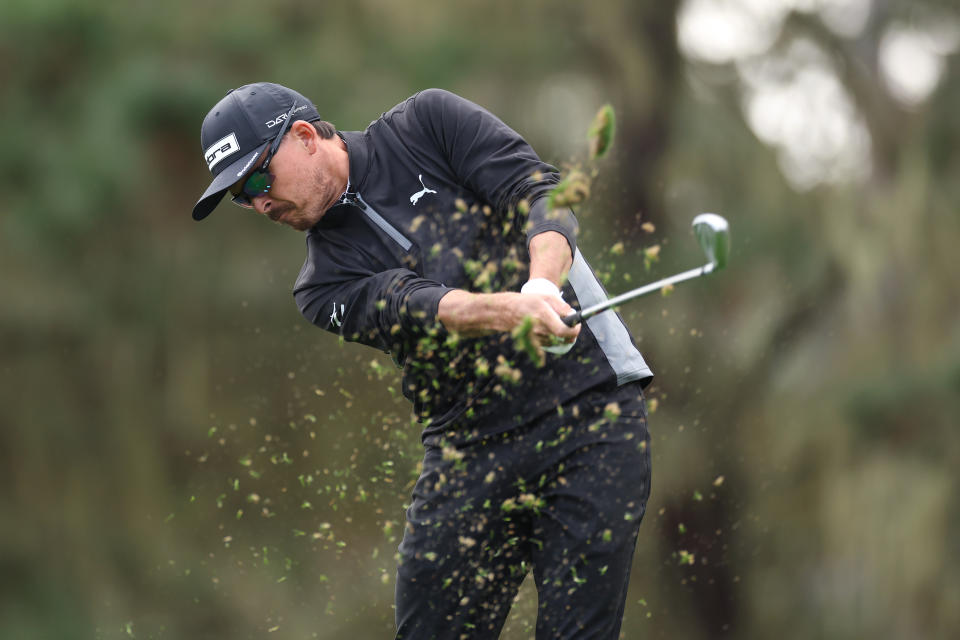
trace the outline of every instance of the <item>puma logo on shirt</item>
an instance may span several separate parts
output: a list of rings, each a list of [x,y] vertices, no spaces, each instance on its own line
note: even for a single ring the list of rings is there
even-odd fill
[[[410,196],[410,201],[412,205],[416,205],[420,198],[429,193],[436,194],[437,191],[427,188],[423,182],[422,178],[422,174],[418,174],[418,178],[421,184],[424,188],[420,191]]]
[[[330,321],[338,327],[342,326],[342,317],[345,309],[345,305],[341,304],[340,306],[339,313],[338,312],[337,305],[335,301],[333,304],[333,311],[330,317]]]

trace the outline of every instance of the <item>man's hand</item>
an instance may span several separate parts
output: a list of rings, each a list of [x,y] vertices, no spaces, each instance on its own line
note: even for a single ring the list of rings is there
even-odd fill
[[[531,295],[543,295],[556,299],[563,300],[560,290],[554,282],[545,278],[531,278],[521,289],[521,293]],[[557,355],[563,355],[571,350],[575,341],[566,341],[558,342],[556,339],[552,342],[547,342],[542,345],[543,351]]]
[[[573,309],[560,298],[550,295],[513,293],[513,292],[489,294],[470,293],[462,290],[452,290],[441,298],[438,310],[438,318],[447,330],[456,332],[467,337],[486,335],[495,332],[511,332],[519,326],[529,317],[532,323],[531,338],[538,348],[556,343],[556,339],[566,342],[576,341],[581,326],[567,327],[562,321],[562,317],[573,313]]]

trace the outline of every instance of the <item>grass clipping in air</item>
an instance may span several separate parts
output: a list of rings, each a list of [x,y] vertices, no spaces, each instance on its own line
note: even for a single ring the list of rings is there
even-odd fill
[[[549,209],[554,209],[571,207],[584,201],[590,195],[590,178],[582,171],[578,169],[572,169],[567,174],[552,190],[549,196]]]
[[[590,196],[591,178],[582,168],[572,167],[565,176],[552,190],[549,196],[548,206],[552,209],[571,207],[581,203]],[[609,104],[605,104],[597,112],[588,130],[587,134],[589,145],[589,161],[594,161],[606,155],[612,146],[615,133],[615,115],[613,107]]]
[[[534,362],[538,367],[543,365],[545,361],[544,351],[536,346],[533,335],[533,320],[531,316],[525,316],[523,320],[512,332],[512,336],[514,340],[514,349],[517,351],[522,351],[526,353],[532,362]]]
[[[613,107],[609,103],[602,106],[594,117],[593,121],[588,130],[589,152],[589,156],[591,160],[602,158],[612,147],[616,124],[615,123],[615,115]]]

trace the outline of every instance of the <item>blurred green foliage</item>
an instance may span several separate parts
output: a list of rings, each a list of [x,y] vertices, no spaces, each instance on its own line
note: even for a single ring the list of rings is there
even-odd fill
[[[960,290],[955,284],[960,162],[960,67],[947,51],[940,85],[923,103],[906,106],[890,96],[876,62],[890,25],[956,25],[949,3],[876,0],[862,30],[838,37],[815,12],[793,11],[759,61],[770,59],[799,37],[825,51],[870,134],[870,166],[863,177],[796,191],[787,180],[776,149],[757,139],[746,112],[742,61],[707,63],[683,52],[674,36],[678,15],[694,3],[569,2],[353,3],[149,2],[7,0],[0,9],[0,288],[0,638],[300,638],[391,637],[394,554],[420,454],[418,436],[388,357],[356,345],[343,345],[302,321],[289,294],[304,246],[295,233],[226,207],[198,226],[187,213],[208,181],[199,152],[199,125],[208,108],[231,87],[262,79],[288,84],[313,98],[323,115],[343,129],[359,129],[394,104],[426,86],[446,87],[488,107],[526,136],[545,159],[566,167],[584,161],[590,118],[607,101],[617,112],[617,135],[580,210],[581,246],[614,292],[687,268],[700,259],[687,227],[696,212],[716,210],[732,222],[733,251],[727,271],[623,310],[657,376],[650,392],[655,481],[637,551],[623,637],[949,637],[960,625],[958,476],[960,393]],[[527,583],[503,636],[531,637],[536,601]]]

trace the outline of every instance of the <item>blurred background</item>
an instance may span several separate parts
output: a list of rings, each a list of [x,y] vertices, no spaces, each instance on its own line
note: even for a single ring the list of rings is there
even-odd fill
[[[715,210],[731,222],[733,250],[728,270],[622,310],[657,378],[650,390],[654,488],[640,533],[623,628],[623,638],[947,638],[960,630],[960,476],[960,288],[956,283],[960,237],[960,19],[955,3],[937,0],[659,0],[402,2],[196,1],[4,0],[0,13],[0,638],[392,638],[395,554],[420,456],[419,436],[389,357],[357,345],[343,345],[301,319],[290,294],[305,253],[303,236],[226,205],[200,225],[188,213],[210,179],[200,155],[199,128],[204,114],[230,87],[267,79],[299,89],[340,129],[357,130],[419,89],[443,86],[489,108],[525,136],[545,159],[563,168],[584,162],[589,121],[605,101],[616,108],[618,127],[612,153],[598,163],[591,197],[579,210],[581,247],[613,293],[686,269],[703,260],[688,227],[696,213]],[[537,601],[527,582],[502,637],[532,639]]]

